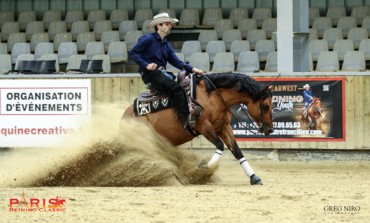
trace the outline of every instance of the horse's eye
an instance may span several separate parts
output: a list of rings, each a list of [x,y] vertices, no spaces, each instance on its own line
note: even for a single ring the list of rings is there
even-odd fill
[[[261,104],[261,108],[264,112],[268,112],[270,107],[268,104]]]

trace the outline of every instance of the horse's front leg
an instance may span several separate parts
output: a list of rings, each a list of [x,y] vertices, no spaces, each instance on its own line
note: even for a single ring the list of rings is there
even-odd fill
[[[230,125],[228,125],[228,126],[224,128],[224,130],[221,135],[222,140],[223,140],[236,159],[238,160],[241,166],[246,174],[250,179],[250,183],[253,185],[262,185],[262,181],[254,172],[248,161],[246,160],[237,143],[234,137],[232,129]]]

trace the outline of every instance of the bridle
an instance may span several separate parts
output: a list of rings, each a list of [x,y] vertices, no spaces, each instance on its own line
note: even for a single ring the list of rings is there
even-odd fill
[[[262,105],[263,100],[270,96],[272,96],[271,93],[272,92],[265,92],[268,93],[268,96],[263,98],[259,99],[259,112],[261,122],[257,122],[257,124],[258,126],[255,125],[255,123],[250,116],[249,112],[246,112],[244,108],[240,105],[239,106],[240,108],[243,112],[248,118],[251,123],[253,124],[254,128],[259,129],[261,129],[262,128],[264,123],[267,123],[264,118],[263,116]],[[237,122],[241,123],[234,115],[232,112],[232,110],[231,112],[235,120],[236,118]],[[245,128],[250,131],[247,127],[247,126],[244,125]],[[251,131],[254,135],[255,133]]]

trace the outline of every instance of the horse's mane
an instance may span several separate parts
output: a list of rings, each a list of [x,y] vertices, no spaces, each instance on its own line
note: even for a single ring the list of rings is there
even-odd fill
[[[265,98],[269,95],[260,95],[263,88],[256,80],[247,75],[238,73],[212,73],[210,74],[205,74],[204,80],[206,88],[208,94],[216,88],[224,88],[228,89],[232,88],[241,93],[245,93],[249,95],[255,102],[261,98]]]

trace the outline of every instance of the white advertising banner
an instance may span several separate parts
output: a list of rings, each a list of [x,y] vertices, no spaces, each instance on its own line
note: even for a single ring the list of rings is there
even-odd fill
[[[0,147],[32,147],[57,146],[70,136],[80,131],[82,124],[89,120],[91,115],[91,105],[90,80],[62,79],[54,79],[50,80],[0,80]]]

